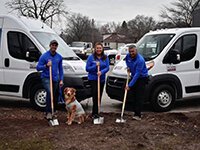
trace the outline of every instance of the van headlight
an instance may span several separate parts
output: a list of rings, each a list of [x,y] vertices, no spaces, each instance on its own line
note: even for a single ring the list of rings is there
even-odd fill
[[[153,69],[154,64],[154,61],[149,61],[151,62],[146,63],[146,66],[149,71],[152,67]]]
[[[73,68],[69,65],[64,65],[63,68],[64,72],[75,72]]]

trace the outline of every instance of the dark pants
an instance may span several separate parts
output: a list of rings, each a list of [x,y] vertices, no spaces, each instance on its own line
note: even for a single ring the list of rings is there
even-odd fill
[[[139,78],[136,82],[134,86],[130,88],[129,94],[130,92],[130,94],[133,99],[133,106],[134,112],[135,114],[133,115],[141,117],[142,106],[144,101],[145,95],[145,88],[148,81],[148,78]]]
[[[90,83],[92,91],[92,96],[93,102],[92,115],[96,115],[97,114],[98,116],[98,88],[97,81],[93,80],[90,80]],[[105,82],[100,82],[100,100],[101,100],[104,87]]]
[[[42,82],[43,86],[45,89],[47,93],[46,98],[46,113],[51,113],[52,111],[51,107],[51,103],[50,88],[50,80],[47,78],[42,78]],[[53,92],[54,108],[54,113],[56,110],[57,105],[58,89],[58,82],[53,81]]]

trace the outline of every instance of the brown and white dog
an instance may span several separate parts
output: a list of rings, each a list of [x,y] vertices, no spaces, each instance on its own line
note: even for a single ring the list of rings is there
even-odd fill
[[[83,108],[79,102],[77,101],[75,96],[76,94],[76,89],[67,87],[67,88],[64,89],[64,96],[67,112],[67,122],[65,122],[69,125],[71,125],[73,121],[75,121],[79,124],[83,123],[87,117],[86,118],[86,114]]]

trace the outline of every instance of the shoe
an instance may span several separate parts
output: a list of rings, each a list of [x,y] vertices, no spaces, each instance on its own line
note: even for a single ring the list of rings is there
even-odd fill
[[[100,117],[99,116],[98,114],[94,114],[93,116],[92,114],[92,119],[96,119]]]
[[[47,113],[46,118],[47,120],[51,120],[52,118],[52,114],[51,113]]]
[[[131,117],[135,120],[141,121],[139,120],[141,120],[141,117],[137,116],[136,116]]]

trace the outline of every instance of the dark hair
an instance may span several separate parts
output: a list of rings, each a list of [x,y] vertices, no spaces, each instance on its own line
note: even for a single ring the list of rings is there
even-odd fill
[[[104,54],[104,49],[102,43],[98,42],[96,42],[94,48],[94,52],[93,53],[95,61],[97,59],[96,46],[99,45],[102,47],[102,51],[101,55],[104,61],[105,59],[106,61],[107,55]]]
[[[132,44],[128,46],[129,49],[136,48],[136,45]]]

